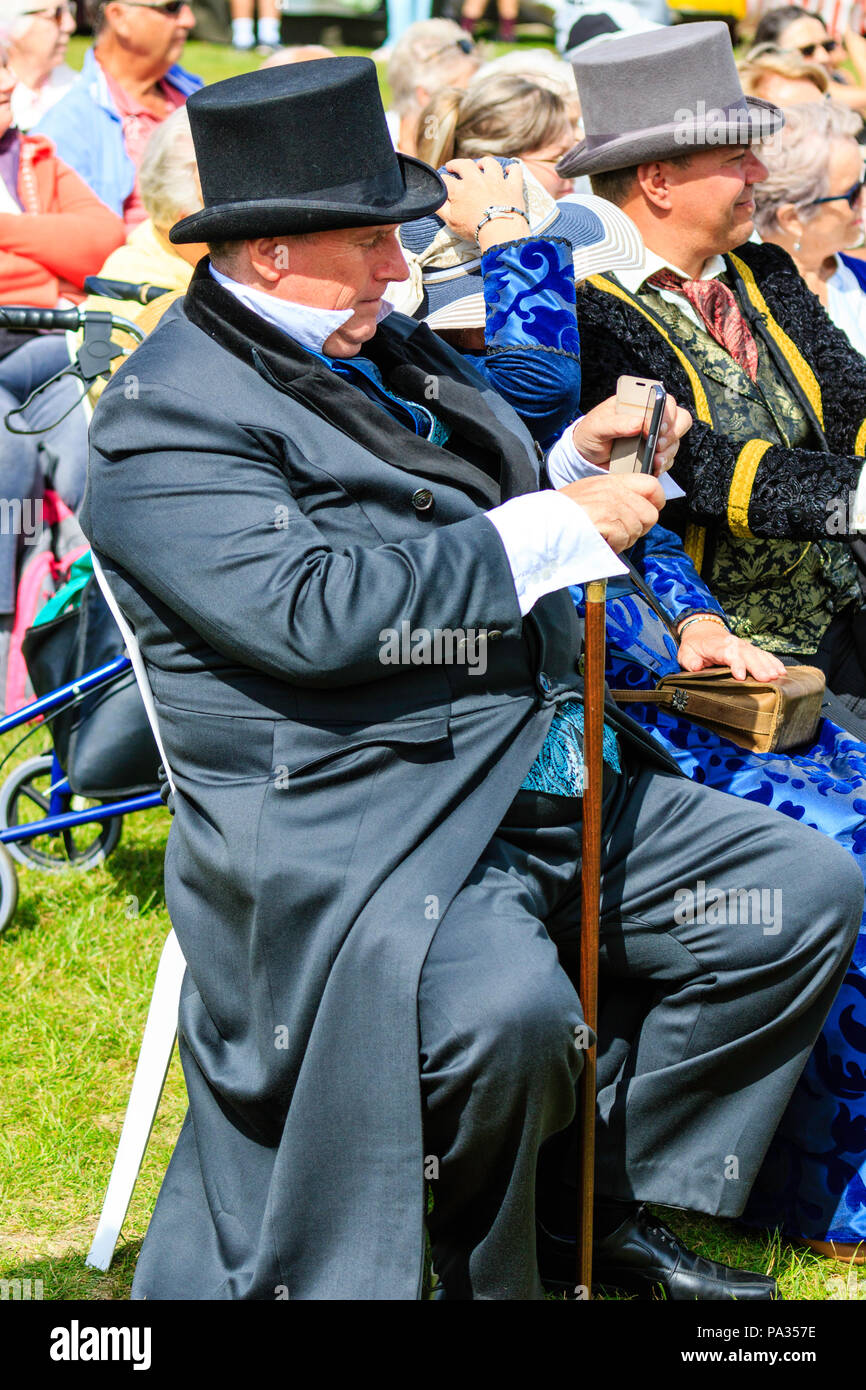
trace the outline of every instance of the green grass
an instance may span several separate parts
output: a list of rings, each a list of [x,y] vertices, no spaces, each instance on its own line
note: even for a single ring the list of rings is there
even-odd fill
[[[0,939],[0,1095],[3,1099],[0,1133],[0,1278],[41,1280],[45,1299],[128,1299],[136,1257],[184,1113],[185,1092],[176,1054],[115,1259],[106,1276],[85,1267],[125,1110],[159,954],[169,928],[162,883],[162,861],[169,822],[167,812],[155,811],[128,818],[120,846],[105,865],[89,873],[52,874],[21,869],[19,906],[13,923]],[[866,1299],[866,1272],[824,1260],[771,1234],[746,1233],[733,1223],[666,1212],[665,1218],[690,1244],[709,1257],[776,1275],[785,1299]],[[260,60],[219,46],[189,43],[183,64],[211,82],[258,66]],[[70,44],[70,63],[79,68],[88,40],[77,38]],[[47,736],[39,733],[17,759],[48,748]]]
[[[169,817],[160,809],[128,819],[120,845],[105,865],[90,872],[47,873],[21,869],[19,905],[13,922],[0,940],[0,1093],[3,1097],[3,1122],[0,1131],[0,1207],[4,1213],[0,1238],[0,1278],[42,1279],[45,1299],[127,1298],[138,1244],[143,1234],[186,1106],[183,1079],[175,1056],[163,1096],[159,1117],[128,1216],[124,1245],[107,1277],[85,1268],[84,1258],[94,1231],[123,1118],[159,953],[170,926],[163,899],[162,864]],[[39,733],[29,754],[46,746],[46,735]]]

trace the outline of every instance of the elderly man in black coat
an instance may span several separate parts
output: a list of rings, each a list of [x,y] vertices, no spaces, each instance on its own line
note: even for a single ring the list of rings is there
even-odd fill
[[[94,415],[90,477],[82,522],[141,644],[177,789],[166,860],[166,902],[188,963],[178,1030],[190,1105],[139,1260],[133,1297],[153,1299],[415,1299],[421,1294],[426,1214],[436,1270],[448,1299],[541,1298],[544,1280],[571,1283],[575,1195],[565,1161],[585,1029],[572,980],[578,937],[583,723],[580,632],[566,585],[621,570],[615,554],[652,526],[664,499],[655,479],[593,479],[550,489],[523,423],[474,371],[423,326],[384,309],[385,284],[405,275],[395,225],[440,206],[445,187],[430,169],[391,150],[371,62],[345,58],[276,69],[216,84],[189,101],[206,209],[175,227],[172,239],[210,242],[187,293],[109,385]],[[613,1007],[600,1026],[598,1276],[607,1283],[677,1298],[772,1298],[774,1281],[693,1255],[643,1210],[644,1200],[736,1215],[843,975],[862,908],[863,885],[850,858],[810,830],[689,784],[612,704],[606,711],[601,965]],[[559,454],[610,455],[603,407],[568,432]],[[623,1028],[618,1006],[640,988],[640,1015]],[[671,410],[669,455],[682,424]]]

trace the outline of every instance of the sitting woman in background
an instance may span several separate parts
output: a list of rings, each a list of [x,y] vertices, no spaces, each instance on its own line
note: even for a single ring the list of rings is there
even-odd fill
[[[406,155],[416,155],[416,136],[419,115],[424,108],[443,88],[464,88],[481,65],[481,57],[472,39],[452,19],[437,18],[415,22],[401,35],[388,60],[387,77],[392,96],[391,107],[385,114],[394,147]]]
[[[866,111],[866,39],[850,28],[844,34],[844,44],[830,34],[822,17],[797,6],[783,6],[766,12],[759,22],[754,38],[754,45],[771,44],[785,51],[798,53],[802,58],[815,62],[824,68],[831,83],[830,89],[834,101],[860,112]],[[857,74],[856,80],[843,68],[846,58],[850,60]]]
[[[37,9],[38,0],[4,0],[0,13],[0,42],[6,43],[9,65],[18,80],[12,95],[13,120],[19,130],[28,131],[58,101],[69,91],[79,75],[63,61],[70,36],[75,32],[76,21],[71,7],[65,3],[46,5],[44,9]]]
[[[825,68],[801,57],[799,53],[781,50],[772,45],[766,44],[754,47],[737,65],[744,94],[764,100],[780,107],[823,100],[827,94],[830,82]]]
[[[418,157],[437,169],[456,158],[478,158],[489,155],[520,159],[555,200],[572,192],[572,181],[562,179],[556,172],[556,163],[574,144],[574,124],[569,107],[562,95],[541,81],[516,75],[498,73],[474,81],[467,90],[445,89],[422,110],[418,123],[416,145]]]
[[[855,138],[861,123],[857,115],[830,102],[788,107],[785,127],[760,153],[768,171],[767,178],[755,186],[755,225],[763,240],[777,244],[790,254],[804,279],[823,304],[831,320],[846,333],[853,347],[866,356],[866,298],[858,279],[842,253],[863,241],[863,150]]]
[[[66,307],[83,299],[83,282],[124,239],[123,224],[55,154],[53,145],[42,135],[23,134],[14,127],[10,100],[18,82],[0,45],[0,305],[24,305],[42,308]],[[87,420],[80,404],[81,384],[68,375],[51,380],[71,365],[64,333],[18,333],[4,326],[0,309],[0,459],[3,504],[22,516],[41,509],[47,483],[70,510],[76,510],[83,495],[87,461]],[[6,661],[16,608],[19,563],[37,534],[22,535],[21,526],[0,526],[0,703],[6,704]],[[30,433],[13,433],[4,422],[11,413],[15,427]],[[46,389],[23,410],[31,394],[42,385]]]

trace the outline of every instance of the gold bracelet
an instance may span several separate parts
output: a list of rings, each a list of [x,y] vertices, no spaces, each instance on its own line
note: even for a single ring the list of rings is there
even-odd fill
[[[706,613],[689,615],[678,628],[678,635],[681,641],[686,629],[691,623],[708,621],[718,625],[730,632],[726,622],[715,614]]]

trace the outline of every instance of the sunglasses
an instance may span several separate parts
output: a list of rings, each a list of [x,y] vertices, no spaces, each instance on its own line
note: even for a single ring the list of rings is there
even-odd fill
[[[801,46],[797,49],[804,58],[811,59],[819,49],[825,50],[828,54],[832,54],[841,46],[837,40],[828,37],[828,38],[818,43],[813,43]]]
[[[855,183],[843,194],[824,197],[807,204],[807,206],[814,206],[834,201],[845,200],[853,210],[855,205],[862,193],[866,180],[862,175],[861,178]]]
[[[187,4],[189,0],[161,0],[157,3],[148,3],[148,0],[120,0],[120,2],[130,7],[146,8],[159,13],[165,16],[176,17]]]
[[[428,56],[432,59],[456,48],[468,56],[478,52],[474,41],[467,37],[457,39],[452,41],[438,49]]]

